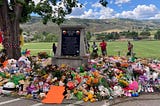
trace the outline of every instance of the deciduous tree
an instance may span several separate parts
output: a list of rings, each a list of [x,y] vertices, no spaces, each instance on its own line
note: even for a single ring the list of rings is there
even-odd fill
[[[13,58],[17,59],[20,57],[21,53],[20,42],[19,43],[20,27],[20,23],[24,23],[28,21],[31,17],[30,16],[31,13],[36,13],[40,16],[42,17],[43,21],[44,24],[48,24],[46,23],[50,20],[55,23],[60,24],[65,20],[65,17],[66,15],[71,13],[73,8],[75,7],[82,6],[82,4],[80,4],[78,0],[39,0],[39,1],[36,5],[34,1],[35,0],[0,0],[0,27],[4,33],[2,34],[4,35],[3,42],[3,47],[7,50],[8,56],[9,58]],[[99,0],[100,3],[104,6],[108,5],[107,4],[107,1],[105,0]]]

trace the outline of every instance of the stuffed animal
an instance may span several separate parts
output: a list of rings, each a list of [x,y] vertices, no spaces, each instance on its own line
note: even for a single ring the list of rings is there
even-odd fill
[[[31,67],[31,63],[27,57],[25,56],[21,56],[18,60],[18,67],[21,68],[30,68]]]
[[[16,89],[16,85],[12,82],[8,82],[4,85],[3,86],[2,93],[8,95],[15,91]]]
[[[36,86],[32,81],[27,88],[26,87],[27,91],[28,94],[33,94],[33,92],[37,91],[37,87]]]
[[[110,94],[109,89],[105,88],[103,85],[99,85],[101,86],[98,86],[98,88],[100,92],[101,99],[105,99],[105,98],[110,96]]]
[[[78,100],[82,100],[83,96],[83,91],[76,89],[74,89],[74,95],[76,96]]]
[[[29,82],[26,78],[26,80],[20,80],[19,83],[19,90],[18,94],[21,95],[27,95],[27,87],[29,86]]]
[[[154,82],[157,78],[158,80],[158,77],[159,73],[157,72],[153,72],[152,75],[153,80]]]
[[[45,67],[52,64],[52,58],[46,58],[48,59],[43,59],[42,64],[43,67]]]
[[[123,93],[124,95],[124,92],[120,86],[114,86],[113,89],[113,96],[117,97],[122,95]]]
[[[71,92],[72,91],[68,89],[67,92],[66,96],[65,94],[66,99],[71,99],[73,96]]]
[[[94,93],[94,89],[91,87],[89,92],[84,93],[85,96],[87,96],[82,99],[86,102],[88,101],[93,102],[97,101],[96,100],[96,95]]]
[[[61,78],[61,80],[59,82],[59,86],[64,86],[65,85],[64,81],[66,78],[66,76],[64,74]]]
[[[18,73],[17,60],[13,59],[9,59],[8,62],[7,66],[8,68],[8,72],[12,74],[16,73],[17,71]]]

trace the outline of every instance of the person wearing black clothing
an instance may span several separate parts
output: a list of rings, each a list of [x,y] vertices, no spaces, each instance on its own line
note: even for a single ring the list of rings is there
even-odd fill
[[[97,54],[98,50],[98,47],[94,41],[92,47],[92,52],[91,57],[96,58],[98,57],[98,52]]]
[[[128,43],[128,49],[127,56],[132,56],[133,50],[133,45],[129,40]]]
[[[55,44],[56,43],[53,43],[52,48],[53,54],[55,55],[56,54],[56,50],[57,48]]]

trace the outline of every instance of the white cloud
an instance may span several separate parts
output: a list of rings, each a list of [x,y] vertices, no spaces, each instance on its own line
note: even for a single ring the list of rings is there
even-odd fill
[[[91,4],[89,3],[91,2],[86,2],[84,3],[82,8],[79,7],[73,8],[73,10],[71,14],[66,16],[66,18],[82,18],[95,19],[99,19],[116,18],[114,17],[119,18],[124,18],[141,19],[160,19],[160,11],[156,6],[152,4],[148,5],[137,5],[137,7],[132,10],[127,11],[123,11],[120,13],[115,13],[117,12],[113,9],[109,7],[104,7],[99,3],[98,2],[93,4]],[[121,4],[130,2],[130,0],[115,0],[115,4],[121,5]],[[91,5],[91,8],[90,9],[86,8],[86,4],[87,5],[89,4]],[[41,0],[34,0],[35,3],[37,3]]]
[[[130,2],[130,0],[116,0],[115,3],[116,4],[121,4]]]
[[[160,13],[158,14],[154,15],[156,16],[149,18],[152,19],[160,19]]]
[[[42,0],[32,0],[36,3],[34,4],[37,4]]]
[[[79,17],[81,18],[93,18],[94,17],[93,10],[91,9],[87,10],[89,11],[84,11],[84,14]]]
[[[155,16],[155,14],[158,14],[159,12],[156,6],[152,4],[148,5],[149,6],[145,5],[139,5],[132,11],[123,11],[122,13],[118,13],[115,15],[116,17],[127,18],[143,19],[145,19]]]
[[[93,8],[95,8],[94,11],[93,15],[94,13],[95,17],[94,18],[104,19],[109,18],[113,18],[115,13],[116,12],[112,9],[108,7],[103,7],[100,3],[96,3],[92,5]]]
[[[92,9],[88,9],[88,11],[85,7],[85,6],[82,8],[74,8],[72,14],[68,15],[67,18],[81,18],[96,19],[103,19],[110,18],[114,18],[114,14],[115,14],[114,10],[108,7],[103,7],[100,3],[96,2],[98,3],[95,3],[91,5]]]
[[[111,18],[115,18],[114,13],[115,15],[115,11],[113,9],[109,8],[104,8],[106,9],[102,9],[98,12],[99,16],[99,19],[104,19]]]
[[[102,8],[103,6],[99,3],[98,2],[91,5],[93,8]]]
[[[66,16],[66,18],[80,18],[80,17],[83,13],[84,15],[85,9],[84,5],[83,7],[80,8],[80,7],[73,8],[72,13]]]

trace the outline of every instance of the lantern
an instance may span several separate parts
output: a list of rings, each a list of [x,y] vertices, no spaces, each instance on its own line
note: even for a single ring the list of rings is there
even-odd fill
[[[67,32],[64,30],[63,29],[63,33],[65,36]]]
[[[77,35],[80,35],[80,31],[78,29],[76,32]]]

